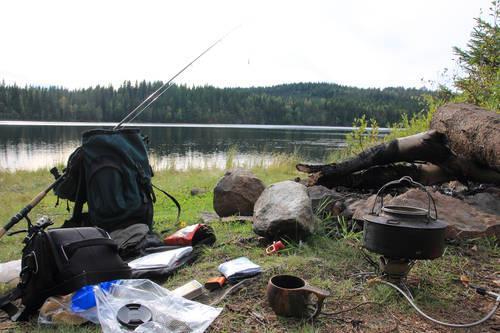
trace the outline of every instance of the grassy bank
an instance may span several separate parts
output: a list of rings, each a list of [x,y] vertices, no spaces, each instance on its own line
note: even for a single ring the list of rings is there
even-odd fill
[[[339,227],[336,219],[322,221],[317,233],[304,244],[289,244],[282,256],[265,256],[264,246],[259,244],[249,222],[218,222],[213,224],[217,237],[216,247],[205,249],[196,263],[181,269],[164,284],[167,288],[176,287],[192,279],[203,281],[218,274],[217,266],[224,261],[240,256],[246,256],[263,267],[265,271],[261,278],[228,298],[220,305],[226,308],[211,327],[211,331],[232,332],[341,332],[361,330],[371,332],[408,331],[426,331],[445,332],[449,330],[434,326],[417,316],[404,300],[387,287],[379,285],[370,286],[367,282],[368,272],[374,270],[362,256],[360,250],[360,234],[352,233]],[[411,272],[409,282],[418,304],[434,316],[452,321],[471,321],[480,317],[491,303],[458,283],[459,275],[467,275],[478,284],[490,285],[500,269],[500,250],[492,239],[448,244],[444,257],[436,260],[419,262]],[[331,312],[352,307],[367,301],[381,303],[364,305],[352,311],[334,316],[321,316],[311,322],[276,317],[265,301],[265,287],[270,276],[279,273],[288,273],[302,276],[313,284],[331,291],[332,295],[325,304],[325,311]],[[188,224],[197,223],[199,212],[212,211],[213,189],[217,181],[223,174],[224,170],[191,170],[185,172],[163,171],[155,175],[155,184],[165,189],[178,198],[183,208],[182,221]],[[5,221],[25,204],[52,179],[47,171],[28,172],[20,171],[15,173],[0,172],[0,221]],[[265,169],[256,167],[253,171],[267,184],[299,176],[293,168],[294,158],[284,159]],[[69,216],[63,201],[55,208],[56,198],[50,194],[31,214],[33,220],[42,215],[49,215],[59,225]],[[169,200],[160,196],[155,208],[156,230],[175,229],[175,208]],[[22,235],[1,238],[0,262],[20,258]],[[38,330],[51,332],[54,328],[45,328],[32,324],[12,327],[14,331]],[[98,327],[88,326],[80,328],[63,328],[67,332],[99,331]],[[335,238],[327,237],[325,230],[338,227],[340,236]],[[208,191],[198,196],[191,196],[190,189],[197,187]],[[487,331],[494,325],[498,325],[498,319],[479,328]]]
[[[174,195],[182,206],[181,221],[185,224],[192,224],[197,222],[200,212],[207,211],[213,211],[212,205],[213,199],[213,189],[218,179],[223,176],[224,171],[216,169],[202,170],[193,169],[188,171],[179,171],[169,170],[157,172],[154,177],[154,184]],[[36,194],[53,181],[53,179],[48,170],[39,170],[34,172],[26,171],[8,172],[0,170],[0,221],[7,221],[16,212],[26,205]],[[56,207],[57,198],[51,193],[29,214],[33,222],[43,215],[49,215],[57,226],[61,224],[71,215],[66,208],[72,208],[73,204],[62,199]],[[282,180],[295,178],[298,174],[293,169],[293,160],[283,157],[274,164],[268,168],[257,168],[253,170],[260,179],[269,184]],[[157,201],[155,205],[155,226],[157,230],[176,229],[175,220],[177,210],[171,201],[162,194],[157,192]],[[10,237],[6,237],[1,240],[4,244],[12,244],[0,252],[0,261],[5,261],[19,255],[19,245],[22,235]],[[190,193],[192,188],[199,188],[207,192],[193,197]],[[25,221],[18,223],[17,228],[24,227]]]

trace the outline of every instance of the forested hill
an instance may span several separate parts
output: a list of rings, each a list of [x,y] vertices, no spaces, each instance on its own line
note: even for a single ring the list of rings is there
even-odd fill
[[[182,85],[174,85],[145,112],[137,120],[143,122],[223,123],[274,124],[316,125],[351,125],[354,118],[364,115],[368,118],[375,118],[381,126],[399,120],[402,113],[412,114],[421,110],[418,96],[426,90],[401,88],[365,89],[322,83],[297,83],[269,87],[241,88],[189,87]],[[126,82],[118,88],[98,86],[86,89],[72,90],[56,87],[20,87],[0,84],[0,119],[59,121],[119,121],[153,91],[160,86],[161,82],[142,82],[134,84]]]

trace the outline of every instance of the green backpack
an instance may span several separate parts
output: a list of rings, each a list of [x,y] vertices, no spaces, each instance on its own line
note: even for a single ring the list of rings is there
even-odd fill
[[[148,225],[152,230],[153,216],[153,204],[156,200],[151,180],[154,175],[149,161],[144,137],[137,128],[124,128],[116,130],[97,129],[84,132],[82,138],[82,146],[76,149],[69,159],[64,175],[64,179],[54,190],[58,197],[75,202],[72,218],[65,223],[66,226],[75,226],[88,225],[97,226],[107,231],[122,229],[133,224],[142,223]],[[173,200],[177,207],[180,215],[180,207],[177,201],[171,195],[155,187]],[[88,207],[88,213],[82,212],[85,202]]]

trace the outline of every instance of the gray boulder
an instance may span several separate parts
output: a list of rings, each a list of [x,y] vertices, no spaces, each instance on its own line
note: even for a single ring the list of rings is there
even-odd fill
[[[496,193],[492,191],[492,193],[484,192],[473,195],[465,198],[465,201],[471,205],[475,208],[486,213],[497,215],[500,220],[500,192]]]
[[[314,231],[314,218],[311,201],[305,186],[299,183],[291,181],[284,181],[269,186],[261,195],[255,204],[253,228],[254,232],[271,240],[276,240],[284,237],[296,240],[305,238]]]
[[[251,172],[243,169],[235,169],[226,172],[224,176],[219,181],[214,189],[214,193],[213,204],[215,212],[221,217],[225,217],[235,215],[252,216],[254,205],[257,200],[265,188],[265,184]]]

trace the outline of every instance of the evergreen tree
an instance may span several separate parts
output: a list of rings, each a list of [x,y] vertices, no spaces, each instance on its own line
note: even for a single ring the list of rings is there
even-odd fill
[[[187,87],[183,85],[174,85],[145,112],[134,121],[141,122],[227,123],[268,124],[327,125],[351,125],[354,118],[359,118],[364,114],[384,125],[398,120],[401,114],[414,114],[420,111],[421,107],[417,99],[426,90],[401,88],[373,89],[363,89],[324,83],[297,83],[270,87],[244,88]],[[45,88],[39,87],[23,87],[0,85],[0,119],[83,121],[100,121],[115,122],[119,121],[145,98],[160,86],[163,82],[139,82],[133,83],[126,81],[119,88],[97,86],[92,88],[72,90],[56,87]]]
[[[458,57],[458,62],[461,68],[464,72],[466,76],[455,79],[455,84],[463,93],[466,101],[482,106],[496,110],[500,110],[500,30],[498,24],[498,19],[500,11],[500,1],[496,0],[492,2],[490,9],[490,15],[491,23],[479,17],[475,19],[476,25],[473,29],[470,39],[465,50],[454,46],[454,52]]]

